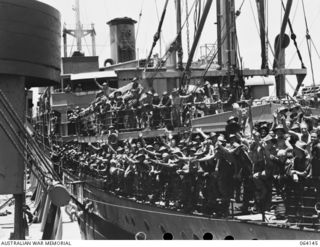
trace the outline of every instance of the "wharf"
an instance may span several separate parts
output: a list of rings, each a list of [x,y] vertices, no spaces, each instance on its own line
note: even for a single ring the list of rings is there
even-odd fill
[[[69,217],[65,212],[64,208],[61,208],[62,218],[62,236],[61,240],[81,240],[79,225],[76,221],[72,222],[70,221]],[[9,240],[11,232],[13,232],[14,228],[14,204],[1,210],[1,212],[7,210],[12,213],[5,216],[0,216],[0,240]],[[29,224],[29,234],[26,238],[26,240],[41,240],[43,232],[41,230],[41,222],[39,223],[35,223]]]

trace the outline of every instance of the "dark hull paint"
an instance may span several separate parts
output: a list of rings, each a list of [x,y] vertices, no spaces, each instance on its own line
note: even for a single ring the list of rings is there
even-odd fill
[[[137,232],[144,232],[148,239],[158,240],[162,239],[163,234],[167,232],[172,233],[175,239],[201,239],[205,233],[209,232],[213,235],[213,239],[221,240],[227,236],[231,235],[237,240],[249,240],[253,239],[270,240],[279,240],[284,239],[288,240],[299,239],[313,240],[320,239],[320,232],[306,229],[302,230],[294,229],[278,225],[278,226],[260,222],[227,219],[211,218],[201,216],[186,214],[150,205],[138,203],[132,200],[117,197],[100,189],[97,181],[86,182],[84,186],[83,196],[94,202],[94,213],[85,212],[80,219],[80,223],[83,239],[133,239]]]
[[[81,230],[81,235],[82,239],[91,240],[103,240],[107,239],[112,240],[121,240],[126,239],[133,240],[135,239],[133,234],[125,231],[116,225],[106,221],[100,217],[95,214],[84,212],[84,214],[79,219],[79,223]]]

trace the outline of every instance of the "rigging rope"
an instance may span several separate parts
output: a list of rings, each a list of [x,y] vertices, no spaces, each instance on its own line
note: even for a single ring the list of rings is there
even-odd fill
[[[236,14],[235,12],[236,17],[240,16],[242,7],[243,7],[245,0],[243,0],[239,8],[236,12]]]
[[[288,22],[291,34],[291,38],[293,41],[296,48],[297,53],[301,63],[301,67],[304,68],[306,68],[303,61],[299,48],[296,41],[296,36],[293,29],[292,23],[289,17]],[[285,10],[285,6],[284,5],[283,0],[281,1],[283,9]]]
[[[189,26],[189,22],[188,18],[186,22],[187,32],[187,50],[189,56],[190,50],[190,33]],[[185,0],[186,8],[186,16],[187,16],[189,11],[188,8],[188,0]]]
[[[311,48],[311,36],[310,36],[308,24],[306,14],[304,2],[305,1],[301,0],[302,4],[304,16],[306,31],[306,38],[308,50],[310,62],[311,69],[313,82],[313,86],[315,86],[315,83],[314,72],[312,59]]]
[[[160,37],[161,33],[161,31],[163,23],[166,13],[167,7],[169,0],[166,0],[162,14],[159,25],[156,33],[153,38],[153,43],[149,54],[146,60],[145,71],[146,71],[149,62],[154,48],[156,45],[156,44]]]
[[[142,12],[144,3],[144,0],[143,0],[141,6],[139,14],[138,23],[136,35],[135,40],[136,42],[138,37],[140,26],[142,16]]]
[[[253,7],[251,1],[251,0],[249,1],[253,17],[257,31],[259,36],[260,36],[260,33],[256,18],[256,17],[254,13]],[[278,62],[277,57],[276,59],[275,53],[271,44],[269,40],[268,34],[266,38],[266,40],[268,44],[270,50],[274,59],[274,61],[275,59],[277,63]],[[260,14],[258,18],[262,18],[260,16]]]
[[[202,73],[202,78],[204,78],[209,70],[217,55],[222,46],[222,45],[227,37],[227,33],[230,31],[231,27],[230,27],[228,31],[225,33],[221,43],[219,47],[218,46],[215,52],[212,56],[208,64],[207,65],[205,70],[203,74]],[[237,10],[235,15],[236,19],[240,16],[241,12],[241,10],[245,1],[246,0],[243,0],[241,5],[240,6],[238,10]],[[209,56],[210,56],[212,51],[214,51],[214,47],[217,45],[218,41],[217,39],[213,47],[209,53],[208,57]],[[240,48],[238,40],[238,37],[237,39],[237,44],[239,53],[238,55],[240,56]],[[224,29],[225,25],[226,27],[226,22],[224,22],[222,28],[220,29]],[[242,60],[240,57],[241,62],[241,70],[242,68]],[[237,33],[235,29],[236,35],[237,37]]]
[[[313,27],[316,22],[317,24],[317,19],[320,13],[320,9],[319,9],[309,28],[312,28]],[[295,54],[293,54],[290,58],[288,65],[290,65],[292,62],[294,58]],[[304,40],[304,37],[303,36],[299,42],[298,48],[299,46],[300,48]]]
[[[299,3],[297,0],[295,11],[292,19],[292,22],[293,24],[297,13]]]
[[[153,76],[152,75],[150,79],[153,80],[167,60],[172,52],[176,49],[176,42],[183,29],[187,22],[195,6],[195,1],[194,1],[189,12],[186,17],[186,18],[179,31],[175,38],[175,39],[171,44],[169,48],[167,49],[166,53],[162,56],[161,61],[157,66],[155,69]]]
[[[61,182],[61,180],[57,174],[51,166],[46,162],[48,162],[45,158],[37,145],[33,139],[30,135],[25,129],[24,126],[19,117],[15,111],[13,107],[4,94],[0,89],[0,100],[12,119],[19,129],[29,143],[26,143],[31,146],[33,151],[45,167],[52,175],[56,180]],[[9,122],[8,123],[8,124],[10,128],[10,122],[4,117],[4,119]],[[12,131],[16,134],[14,130]],[[19,140],[19,135],[17,139]]]
[[[3,123],[4,122],[0,121],[0,127],[10,140],[12,144],[13,144],[20,155],[22,159],[23,159],[26,164],[29,164],[29,162],[26,157],[24,153],[24,152],[15,141],[11,134],[7,131],[7,129]],[[41,184],[42,184],[43,181],[37,176],[32,169],[30,169],[31,171],[36,177]],[[39,170],[37,170],[41,173],[42,177],[42,178],[46,176]]]
[[[266,14],[266,36],[267,40],[266,41],[266,45],[265,50],[266,48],[266,54],[269,61],[269,52],[268,45],[269,29],[269,2],[266,0],[265,0]]]
[[[159,51],[160,49],[159,53],[161,54],[159,54],[161,57],[162,51],[162,43],[166,43],[163,35],[161,31],[160,33],[159,42]],[[156,11],[158,22],[160,22],[159,12],[158,9],[157,0],[154,0]]]
[[[194,38],[195,36],[200,22],[201,14],[201,0],[196,0],[196,2],[194,14]]]
[[[311,40],[311,44],[313,45],[313,49],[314,48],[319,59],[320,59],[320,55],[312,39]]]

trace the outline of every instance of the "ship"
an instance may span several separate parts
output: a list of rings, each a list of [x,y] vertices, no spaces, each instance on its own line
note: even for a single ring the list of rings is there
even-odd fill
[[[284,68],[285,50],[289,42],[285,30],[290,21],[289,16],[293,0],[288,0],[284,8],[285,12],[280,32],[275,43],[275,62],[271,70],[268,66],[268,51],[269,41],[266,31],[266,13],[264,0],[257,0],[260,29],[261,47],[261,70],[242,69],[237,58],[236,18],[241,12],[235,10],[235,0],[216,0],[218,48],[205,57],[206,63],[199,66],[192,63],[195,50],[198,44],[202,29],[213,2],[212,0],[206,0],[186,65],[182,63],[181,40],[181,0],[176,0],[177,18],[177,37],[161,60],[151,59],[153,49],[157,40],[155,39],[148,58],[136,60],[134,38],[134,20],[130,18],[117,18],[109,22],[111,33],[112,58],[106,60],[104,68],[97,70],[97,59],[94,48],[92,57],[86,57],[78,53],[71,58],[66,57],[66,48],[63,63],[64,70],[61,87],[43,92],[39,105],[40,111],[35,129],[43,134],[38,140],[44,146],[50,146],[54,142],[60,144],[68,142],[85,143],[100,143],[111,141],[110,137],[120,139],[144,137],[154,137],[166,135],[168,130],[158,129],[143,129],[121,130],[116,136],[104,135],[78,136],[76,124],[68,119],[68,113],[79,106],[85,110],[89,103],[94,101],[98,88],[87,84],[95,79],[99,81],[109,80],[112,87],[124,88],[135,78],[140,78],[144,89],[150,90],[156,87],[157,92],[171,91],[175,88],[184,88],[208,81],[212,84],[237,85],[244,82],[245,78],[256,76],[268,77],[275,76],[277,95],[277,99],[268,101],[258,100],[254,106],[250,103],[245,105],[252,115],[252,119],[258,121],[271,121],[273,112],[282,104],[290,105],[298,103],[293,99],[286,96],[285,75],[297,75],[296,96],[308,71],[304,65],[297,69]],[[310,194],[305,200],[303,220],[299,222],[272,219],[263,213],[249,214],[247,215],[237,211],[235,205],[231,202],[230,214],[224,217],[195,212],[185,212],[165,206],[160,203],[153,204],[124,196],[105,189],[105,181],[88,175],[73,173],[63,168],[63,180],[78,208],[78,222],[83,239],[152,239],[156,240],[163,239],[167,233],[174,239],[202,239],[209,234],[211,239],[266,239],[278,240],[283,239],[320,239],[317,204],[315,197],[315,187],[306,188]],[[226,112],[192,119],[191,126],[180,128],[175,128],[169,132],[173,135],[200,127],[206,132],[223,132],[227,119],[235,113],[227,109]],[[266,82],[250,85],[255,98],[269,96]],[[67,47],[67,33],[77,36],[78,51],[81,51],[81,40],[83,33],[64,28],[64,46]],[[45,104],[50,101],[50,111],[57,113],[53,117]],[[79,15],[77,15],[77,30],[81,29]],[[94,43],[95,29],[89,32]],[[163,19],[169,1],[166,1],[162,17]],[[72,88],[73,93],[66,92],[66,85]],[[61,135],[50,136],[53,129]],[[155,38],[161,32],[161,20]],[[84,71],[78,70],[84,63],[87,67]],[[51,119],[58,120],[59,124],[53,124]],[[76,1],[76,10],[79,10],[79,1]],[[81,84],[82,88],[76,91],[76,86]],[[217,56],[217,67],[213,66]],[[123,33],[131,34],[123,38]],[[239,94],[235,100],[239,101]],[[281,200],[275,203],[281,204]],[[316,107],[313,111],[317,113]]]

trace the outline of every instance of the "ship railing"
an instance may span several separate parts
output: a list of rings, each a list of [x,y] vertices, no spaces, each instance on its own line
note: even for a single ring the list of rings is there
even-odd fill
[[[101,112],[92,111],[81,117],[79,121],[83,126],[93,125],[101,129],[108,129],[111,125],[120,131],[139,130],[147,128],[156,129],[165,127],[170,130],[170,129],[182,127],[191,127],[191,120],[197,118],[215,114],[219,114],[215,111],[219,109],[219,113],[224,111],[220,108],[208,107],[208,104],[200,103],[196,103],[194,104],[186,104],[185,107],[167,107],[144,109],[140,108],[135,110],[129,109],[115,111],[115,110],[111,111]]]
[[[100,113],[94,112],[83,117],[81,117],[76,120],[75,121],[78,126],[78,130],[82,129],[82,133],[94,129],[94,134],[99,134],[103,131],[109,129],[110,126],[114,126],[118,131],[123,132],[139,131],[148,128],[152,129],[156,129],[166,127],[170,128],[170,127],[174,126],[173,121],[172,111],[172,107],[165,107],[157,109],[160,111],[149,110],[135,109],[136,110],[127,109],[115,111],[108,111]]]
[[[98,134],[112,126],[121,132],[128,132],[138,130],[142,130],[147,128],[154,129],[162,128],[173,129],[177,127],[191,127],[190,121],[197,118],[224,112],[225,107],[225,103],[218,101],[213,102],[191,102],[182,104],[181,107],[166,107],[164,106],[158,107],[150,105],[140,106],[136,109],[104,110],[100,110],[101,103],[88,108],[77,116],[69,119],[72,122],[78,125],[77,129],[85,129],[82,133],[78,132],[79,135],[88,135],[84,133],[89,129],[94,129],[93,134]],[[275,100],[253,100],[253,106],[273,103],[285,105],[294,105],[293,101],[286,99],[279,99]],[[238,104],[243,108],[248,106],[248,101],[239,101]]]
[[[282,99],[254,99],[252,103],[254,104],[252,105],[260,105],[274,103],[274,104],[289,105],[294,105],[296,102],[292,100]]]
[[[300,213],[295,214],[291,214],[288,211],[284,216],[289,220],[286,222],[272,221],[273,218],[267,217],[265,222],[258,220],[253,220],[257,222],[256,223],[276,226],[281,225],[281,226],[290,228],[293,227],[305,227],[314,229],[318,229],[320,225],[319,216],[319,212],[316,208],[316,203],[317,205],[319,199],[318,196],[314,196],[302,195],[303,203],[311,199],[313,204],[310,206],[302,205],[298,205],[298,209]],[[115,175],[107,175],[106,177],[104,172],[99,172],[99,170],[95,170],[88,166],[84,169],[79,164],[77,169],[73,166],[78,163],[73,159],[71,159],[72,163],[69,167],[72,167],[72,172],[75,174],[80,174],[79,176],[81,177],[85,175],[93,176],[95,177],[94,181],[96,181],[102,184],[106,181],[110,180],[107,178]],[[310,178],[306,180],[312,184],[319,184],[319,178]],[[137,188],[136,194],[127,195],[128,199],[130,199],[136,196],[141,192],[141,188]],[[274,216],[278,213],[270,211],[272,212],[265,212],[266,215]],[[109,186],[105,185],[105,190],[112,192],[112,190]],[[315,191],[312,186],[309,188],[304,188],[305,193],[307,194],[306,190],[309,189]],[[235,212],[230,212],[231,209],[229,207],[229,212],[233,217]],[[121,193],[122,189],[121,188],[118,192],[123,196]],[[288,207],[297,208],[294,206],[288,205]],[[217,198],[217,202],[222,199]],[[310,213],[310,209],[314,211]],[[229,201],[234,201],[234,198]],[[66,168],[69,166],[65,166]],[[235,219],[234,217],[231,219]]]

